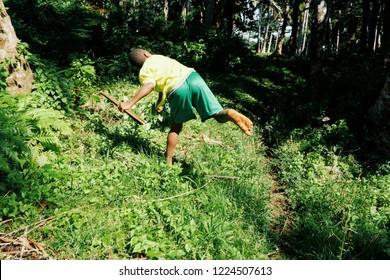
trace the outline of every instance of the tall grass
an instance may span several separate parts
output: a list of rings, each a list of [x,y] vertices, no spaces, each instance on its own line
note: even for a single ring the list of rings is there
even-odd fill
[[[30,232],[29,238],[43,242],[48,250],[50,257],[56,259],[127,259],[136,258],[159,259],[266,259],[276,248],[266,237],[270,223],[267,205],[272,183],[268,175],[261,142],[257,135],[249,139],[233,124],[222,125],[212,120],[203,124],[199,121],[192,121],[184,127],[177,149],[177,158],[173,167],[167,166],[163,157],[167,128],[159,121],[158,116],[149,115],[150,127],[138,126],[105,101],[95,102],[94,104],[91,109],[67,121],[73,130],[73,134],[61,140],[61,152],[50,161],[50,193],[46,194],[44,201],[23,202],[33,206],[30,211],[38,214],[29,216],[17,211],[9,224],[0,225],[2,232],[18,232],[21,228],[45,218],[52,217],[45,225]],[[11,202],[14,198],[7,194],[2,197],[4,202]],[[137,110],[147,110],[148,99]],[[38,179],[31,176],[30,183]]]
[[[329,145],[329,136],[335,133],[347,140],[350,136],[344,122],[333,125],[326,125],[322,128],[306,130],[292,135],[291,139],[283,143],[275,153],[274,166],[283,187],[288,197],[290,211],[288,215],[293,222],[283,236],[287,250],[293,258],[316,259],[388,259],[390,255],[390,243],[388,230],[390,214],[390,195],[389,190],[390,176],[381,174],[364,174],[362,168],[355,158],[341,149],[348,146]]]
[[[0,96],[3,106],[1,119],[4,124],[19,123],[18,130],[7,124],[1,130],[8,143],[0,148],[1,167],[0,176],[1,233],[10,238],[25,236],[44,245],[50,259],[261,259],[274,258],[301,259],[388,259],[390,252],[389,240],[390,196],[389,161],[377,167],[357,161],[358,144],[345,119],[332,119],[329,123],[320,121],[325,111],[309,101],[305,91],[304,61],[252,59],[252,66],[241,73],[207,78],[223,105],[236,108],[256,121],[255,134],[248,138],[233,123],[219,124],[212,120],[202,123],[198,120],[186,123],[181,134],[173,167],[165,166],[164,152],[168,128],[167,111],[157,116],[153,107],[157,96],[150,95],[134,110],[149,122],[146,126],[138,126],[105,100],[96,95],[94,63],[80,58],[66,72],[40,64],[34,96],[24,102],[4,94]],[[138,86],[117,77],[114,82],[102,86],[121,101],[136,93]],[[56,141],[42,141],[42,132]],[[35,112],[46,112],[49,119]],[[44,109],[55,105],[55,111]],[[2,259],[10,255],[0,254]]]

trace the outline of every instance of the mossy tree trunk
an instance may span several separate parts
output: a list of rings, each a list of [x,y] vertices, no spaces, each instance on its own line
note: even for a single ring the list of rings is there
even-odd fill
[[[6,81],[7,86],[7,90],[13,93],[23,93],[30,92],[32,88],[33,76],[32,71],[27,62],[23,57],[18,54],[18,46],[19,40],[16,35],[13,25],[2,0],[0,0],[0,64],[3,64],[9,75]]]

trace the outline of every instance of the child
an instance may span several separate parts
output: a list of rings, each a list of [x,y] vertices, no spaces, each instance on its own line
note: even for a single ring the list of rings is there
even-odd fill
[[[163,111],[163,104],[167,100],[170,104],[172,123],[171,128],[168,134],[166,152],[166,157],[167,163],[171,165],[174,151],[178,141],[178,137],[183,127],[183,123],[196,118],[193,107],[197,110],[203,122],[212,117],[221,123],[231,121],[240,127],[243,132],[248,136],[252,135],[253,129],[253,123],[245,116],[232,109],[223,109],[205,82],[197,72],[192,68],[187,67],[173,59],[160,55],[152,55],[148,51],[141,49],[135,49],[130,52],[129,57],[133,64],[141,68],[139,74],[139,79],[142,86],[134,97],[129,102],[121,102],[118,110],[123,111],[129,109],[141,99],[149,94],[154,90],[159,91],[159,98],[157,104],[157,113]]]

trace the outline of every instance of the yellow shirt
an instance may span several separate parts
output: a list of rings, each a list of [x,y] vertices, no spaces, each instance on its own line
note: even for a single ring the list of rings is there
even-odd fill
[[[165,56],[159,55],[151,55],[144,63],[140,71],[139,76],[140,83],[144,85],[151,82],[155,85],[155,90],[162,93],[162,98],[161,102],[157,106],[157,107],[161,106],[165,101],[169,93],[180,87],[190,73],[195,69],[187,67],[175,60]]]

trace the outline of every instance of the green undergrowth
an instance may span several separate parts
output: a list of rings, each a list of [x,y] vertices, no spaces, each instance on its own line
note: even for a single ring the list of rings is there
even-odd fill
[[[142,101],[136,111],[149,121],[149,125],[139,126],[101,97],[93,96],[80,112],[67,117],[66,121],[73,133],[61,136],[57,153],[42,149],[41,157],[46,159],[36,164],[35,172],[20,171],[19,175],[23,181],[16,192],[9,191],[1,195],[2,220],[0,231],[15,236],[27,234],[30,239],[43,243],[51,259],[130,259],[135,258],[158,259],[267,259],[275,254],[276,246],[267,238],[270,225],[268,203],[272,182],[269,178],[261,141],[258,135],[248,138],[233,124],[219,124],[213,120],[203,123],[198,120],[189,122],[185,125],[178,144],[175,162],[172,167],[167,166],[163,156],[168,128],[161,118],[153,113],[148,100]],[[134,85],[123,83],[109,88],[111,92],[118,100],[135,90]]]
[[[294,258],[305,259],[390,259],[390,238],[389,234],[390,216],[390,184],[389,163],[382,164],[375,172],[367,172],[351,153],[350,149],[357,148],[344,120],[333,124],[327,124],[315,129],[311,128],[297,129],[291,133],[291,138],[280,145],[274,152],[273,166],[279,178],[280,190],[284,192],[288,198],[287,206],[289,214],[279,217],[285,231],[279,236],[284,252]]]
[[[64,70],[38,60],[32,62],[36,68],[33,94],[14,96],[0,90],[0,216],[0,233],[7,238],[27,238],[42,245],[51,259],[388,259],[390,255],[390,191],[390,162],[359,162],[361,147],[349,119],[328,117],[327,109],[307,101],[305,61],[257,59],[243,72],[220,76],[206,75],[206,80],[224,107],[233,107],[255,121],[255,134],[248,138],[232,123],[220,124],[212,120],[203,123],[198,119],[185,124],[179,140],[172,168],[165,164],[164,154],[167,134],[169,130],[168,108],[160,115],[155,113],[156,92],[142,100],[134,110],[149,122],[141,127],[97,93],[105,89],[119,100],[126,100],[137,92],[139,85],[129,82],[130,78],[100,79],[98,63],[81,57]],[[1,258],[9,258],[11,252],[21,248],[2,246]],[[106,60],[107,66],[117,67]],[[43,257],[35,254],[29,258]],[[105,84],[97,87],[97,81]]]

